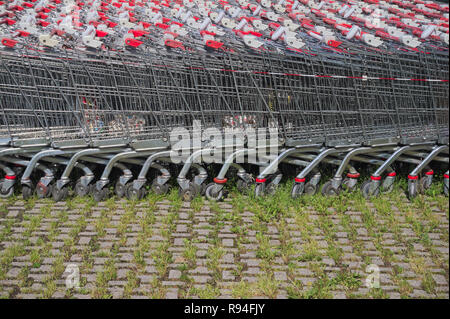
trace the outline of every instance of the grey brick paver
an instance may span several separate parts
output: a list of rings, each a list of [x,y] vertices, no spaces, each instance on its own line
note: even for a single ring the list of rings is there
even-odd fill
[[[390,216],[377,213],[375,202],[366,201],[376,225],[369,226],[365,213],[355,211],[356,205],[348,203],[349,210],[342,213],[331,207],[325,214],[315,211],[312,203],[302,208],[302,212],[278,212],[274,218],[263,219],[253,206],[235,211],[232,198],[217,204],[221,212],[205,200],[200,210],[192,203],[182,203],[179,212],[168,199],[163,199],[150,209],[146,201],[138,202],[134,208],[125,200],[100,203],[80,213],[83,204],[67,211],[68,202],[53,203],[50,215],[43,216],[43,208],[49,204],[38,200],[32,209],[25,209],[23,200],[11,204],[0,198],[0,203],[4,208],[0,215],[0,233],[5,234],[0,245],[0,258],[6,262],[0,286],[0,297],[13,298],[41,298],[48,287],[56,286],[51,298],[67,298],[69,294],[65,287],[65,281],[70,272],[63,272],[69,263],[79,266],[82,289],[69,292],[72,298],[93,298],[98,293],[105,293],[114,298],[147,298],[156,297],[169,298],[196,297],[214,292],[217,298],[232,298],[237,291],[246,292],[244,288],[236,289],[238,284],[246,283],[251,298],[260,297],[265,298],[271,284],[277,288],[272,297],[282,299],[290,297],[292,285],[297,282],[300,288],[292,290],[298,294],[317,293],[317,287],[328,287],[327,297],[342,299],[354,294],[366,299],[376,293],[365,287],[366,266],[370,264],[378,266],[381,289],[377,293],[393,299],[405,298],[448,298],[449,289],[448,274],[448,213],[432,206],[432,220],[420,212],[407,215],[393,204]],[[36,228],[30,231],[28,227],[32,216],[41,218]],[[424,236],[420,234],[417,222],[424,226],[431,231]],[[80,230],[76,227],[83,217],[85,224]],[[7,223],[12,223],[9,233],[4,233]],[[149,225],[144,224],[149,213],[152,217]],[[391,228],[392,219],[397,223],[398,228]],[[3,258],[13,251],[14,257]],[[406,203],[413,212],[414,204]],[[400,289],[399,282],[409,287]],[[223,213],[227,213],[227,218],[221,219]],[[135,212],[128,216],[130,208]],[[354,289],[346,285],[358,285]],[[13,250],[18,244],[21,249]],[[115,209],[108,208],[114,203]]]

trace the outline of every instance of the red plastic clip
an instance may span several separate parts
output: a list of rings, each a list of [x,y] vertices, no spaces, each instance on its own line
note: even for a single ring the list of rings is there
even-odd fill
[[[160,28],[163,29],[168,29],[169,27],[169,25],[161,23],[156,23],[155,25]]]
[[[108,35],[108,32],[102,31],[100,30],[96,30],[96,36],[99,37],[104,37]]]
[[[206,42],[206,46],[216,49],[217,49],[223,46],[224,44],[224,43],[213,40],[207,40]]]
[[[326,43],[330,46],[336,48],[341,44],[343,43],[342,41],[330,40]]]
[[[1,42],[4,46],[12,48],[13,47],[17,44],[18,41],[7,38],[3,38]]]
[[[17,30],[18,34],[18,36],[25,37],[29,36],[30,34],[31,33],[21,30]]]
[[[205,30],[201,31],[200,32],[200,33],[203,37],[206,33],[206,35],[216,36],[216,33]]]
[[[150,27],[152,25],[150,23],[146,22],[141,22],[139,23],[143,25],[142,26],[146,29]]]
[[[12,25],[16,23],[16,21],[8,18],[4,19],[3,19],[0,24],[6,23],[11,26]]]
[[[117,23],[113,23],[115,22],[108,21],[108,26],[109,28],[113,28],[119,24]]]
[[[44,27],[47,27],[50,23],[50,22],[42,20],[38,22],[38,24]]]

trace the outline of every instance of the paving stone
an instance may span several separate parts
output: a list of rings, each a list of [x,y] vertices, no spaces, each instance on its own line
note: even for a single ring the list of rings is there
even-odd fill
[[[182,271],[176,270],[170,270],[169,275],[169,279],[178,279],[180,278],[182,273],[180,272]]]
[[[224,247],[233,247],[234,245],[234,241],[235,240],[226,238],[222,240],[222,243]]]

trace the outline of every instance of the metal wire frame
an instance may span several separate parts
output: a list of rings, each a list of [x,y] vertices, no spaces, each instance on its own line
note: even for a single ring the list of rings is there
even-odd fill
[[[58,52],[40,52],[24,46],[20,55],[3,55],[0,74],[2,99],[3,129],[14,139],[43,137],[51,140],[70,139],[102,140],[122,137],[128,140],[167,137],[168,131],[175,126],[192,127],[193,121],[200,118],[204,127],[213,126],[221,128],[242,126],[261,128],[278,127],[281,137],[301,141],[322,140],[330,144],[366,142],[378,138],[434,138],[443,134],[448,124],[448,109],[443,102],[448,101],[448,85],[423,81],[361,80],[361,76],[389,79],[404,77],[419,78],[430,78],[432,74],[448,80],[448,70],[442,67],[444,55],[436,52],[426,55],[403,52],[395,55],[379,50],[375,52],[346,43],[345,50],[325,54],[319,45],[311,55],[283,55],[266,52],[252,52],[245,55],[227,52],[204,53],[180,52],[172,55],[150,51],[125,52],[111,51],[86,52],[70,49]],[[333,78],[328,75],[337,75],[343,78]]]

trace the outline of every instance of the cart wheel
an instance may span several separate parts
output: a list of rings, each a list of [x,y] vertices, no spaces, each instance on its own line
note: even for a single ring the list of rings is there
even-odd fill
[[[22,195],[24,200],[25,198],[25,200],[29,198],[33,195],[33,192],[32,187],[31,187],[27,185],[22,185]]]
[[[260,197],[265,195],[265,184],[263,183],[258,183],[257,185],[256,183],[255,190],[255,195],[256,197]]]
[[[325,196],[332,196],[339,195],[340,191],[340,189],[337,189],[332,186],[332,182],[331,181],[327,181],[327,182],[323,184],[321,191],[322,195]]]
[[[125,185],[123,184],[118,181],[115,186],[115,194],[119,197],[117,198],[122,198],[126,195],[127,185]]]
[[[208,200],[214,201],[218,201],[222,199],[223,197],[223,188],[218,192],[216,192],[214,191],[216,183],[211,183],[207,185],[205,189],[205,195]]]
[[[350,191],[354,191],[355,187],[355,185],[351,186],[350,187],[351,179],[349,178],[344,178],[343,183],[342,181],[342,186],[345,190]]]
[[[266,194],[269,195],[273,195],[275,194],[277,189],[278,189],[278,184],[269,183],[266,188],[265,191]]]
[[[158,195],[162,195],[166,194],[169,190],[170,185],[168,183],[162,184],[159,183],[155,180],[154,180],[151,186],[151,188],[152,192]]]
[[[417,196],[418,192],[418,186],[416,182],[411,182],[411,180],[408,184],[408,191],[407,196],[409,200],[411,200]]]
[[[146,194],[146,192],[145,188],[142,187],[138,189],[133,188],[133,184],[129,184],[127,187],[126,195],[128,199],[133,200],[140,200],[144,198]]]
[[[431,186],[430,179],[426,177],[421,177],[418,182],[418,190],[420,194],[424,194],[426,190],[430,188],[430,187]]]
[[[189,183],[189,184],[188,188],[184,189],[180,189],[179,192],[180,195],[184,201],[191,201],[198,193],[199,195],[199,191],[197,187],[192,184],[194,183]]]
[[[245,180],[239,179],[236,183],[237,190],[242,193],[246,193],[250,190],[253,183],[250,182],[250,183],[243,181]]]
[[[373,192],[375,193],[370,193],[370,185],[372,181],[370,180],[365,180],[361,186],[361,190],[363,197],[367,199],[373,196],[378,196],[379,192],[379,188],[378,188]]]
[[[54,200],[57,201],[61,201],[65,200],[68,196],[69,192],[69,190],[67,186],[65,186],[60,189],[56,188],[58,187],[53,187],[52,194]]]
[[[75,185],[75,186],[74,190],[76,195],[82,197],[86,196],[90,193],[92,189],[91,188],[92,185],[84,186],[79,179]]]
[[[100,190],[99,190],[95,187],[94,186],[93,193],[93,197],[96,202],[100,202],[105,200],[109,195],[109,189],[106,187],[105,187]]]
[[[390,193],[392,192],[394,188],[394,184],[392,183],[386,188],[382,188],[382,192],[388,194],[386,193]]]
[[[7,198],[13,195],[14,191],[14,186],[10,187],[6,192],[2,191],[4,180],[5,179],[1,179],[0,182],[0,198]]]
[[[304,187],[304,193],[307,195],[312,195],[316,194],[317,190],[317,185],[313,184],[309,182],[307,182]]]
[[[46,198],[52,195],[52,191],[53,187],[52,185],[45,186],[45,185],[39,182],[36,187],[36,192],[37,196],[39,199]]]
[[[302,183],[295,183],[292,188],[291,194],[292,198],[296,198],[300,197],[303,193],[304,189],[304,184]]]

